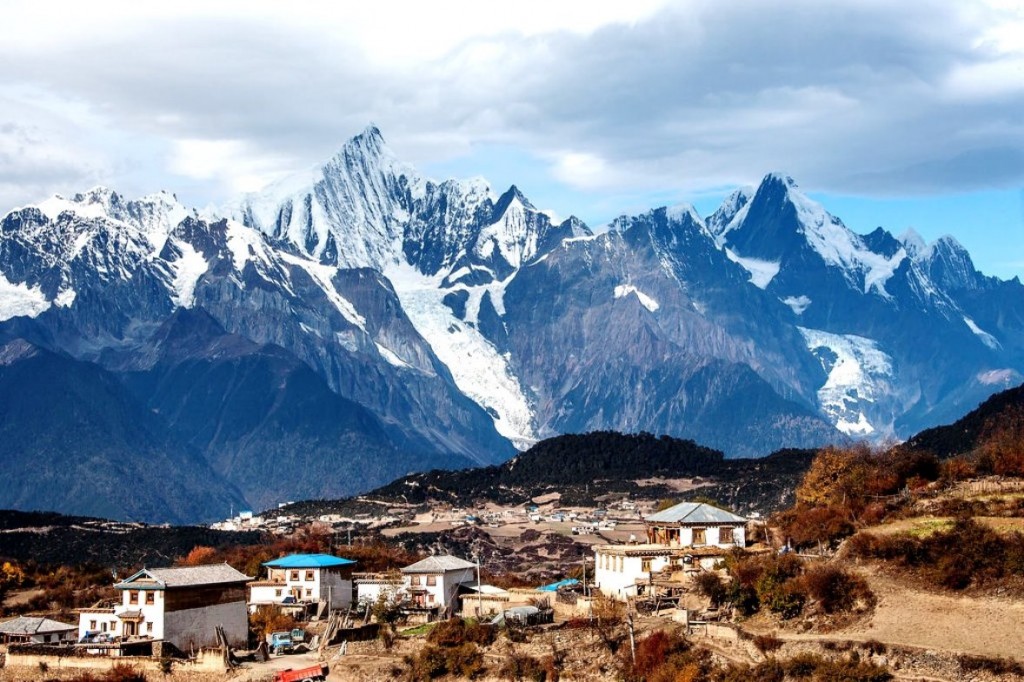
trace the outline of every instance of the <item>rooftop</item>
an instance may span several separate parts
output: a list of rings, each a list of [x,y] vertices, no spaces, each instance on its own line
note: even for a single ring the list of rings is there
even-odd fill
[[[460,558],[448,555],[432,556],[401,569],[401,573],[439,573],[470,568],[475,568],[476,565]]]
[[[732,550],[710,545],[696,547],[692,546],[669,545],[665,544],[625,544],[621,545],[593,545],[595,553],[629,556],[669,556],[682,557],[688,555],[697,557],[712,556],[723,556],[729,554]]]
[[[645,522],[665,523],[700,524],[729,523],[741,524],[746,522],[745,518],[723,509],[705,503],[683,502],[646,517]]]
[[[0,634],[9,635],[24,635],[43,634],[76,630],[77,626],[63,623],[46,618],[20,616],[0,624]]]
[[[263,565],[272,568],[324,568],[355,564],[354,561],[326,554],[293,554],[264,563]]]
[[[219,564],[183,567],[152,569],[143,569],[115,586],[118,589],[136,589],[143,587],[137,582],[146,580],[155,581],[158,585],[158,589],[246,582],[252,579],[225,563]]]

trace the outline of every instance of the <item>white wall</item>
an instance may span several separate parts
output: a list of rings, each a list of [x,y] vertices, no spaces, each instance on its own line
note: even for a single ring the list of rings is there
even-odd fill
[[[606,553],[595,550],[595,578],[601,592],[607,596],[623,600],[628,597],[636,595],[636,579],[648,579],[648,572],[643,570],[644,566],[644,559],[650,559],[650,572],[658,572],[670,564],[669,556],[642,557],[638,556],[625,556],[620,553]]]
[[[402,599],[407,593],[405,586],[401,583],[389,583],[382,581],[373,580],[364,582],[356,581],[357,601],[362,604],[372,605],[377,602],[381,594],[386,594],[388,599],[396,602]]]
[[[160,590],[136,590],[138,597],[138,603],[130,603],[130,590],[122,590],[122,603],[115,607],[115,615],[128,611],[140,610],[143,614],[143,621],[137,625],[136,636],[148,636],[154,639],[162,639],[164,635],[164,592]],[[154,604],[145,604],[147,592],[154,595]],[[119,634],[123,635],[124,625],[121,624]],[[151,631],[147,626],[148,622],[154,624]]]
[[[114,614],[114,609],[102,613],[90,612],[84,612],[80,613],[78,639],[81,640],[86,634],[86,632],[105,632],[112,637],[120,636],[120,622]],[[96,621],[96,628],[91,627],[91,621]]]
[[[476,583],[476,578],[475,568],[470,567],[446,572],[442,574],[403,574],[403,587],[407,593],[415,589],[425,589],[427,595],[433,595],[433,601],[427,601],[424,606],[440,606],[444,609],[455,600],[458,586],[463,583]],[[430,577],[434,578],[435,585],[427,585]],[[413,585],[413,577],[419,578],[419,585]]]

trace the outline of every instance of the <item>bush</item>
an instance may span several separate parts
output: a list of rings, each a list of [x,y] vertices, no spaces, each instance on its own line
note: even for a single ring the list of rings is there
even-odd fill
[[[1024,664],[1005,658],[962,655],[958,657],[959,666],[964,673],[983,671],[997,675],[1012,675],[1024,677]]]
[[[482,656],[477,646],[471,643],[466,643],[453,647],[442,647],[432,644],[425,645],[417,654],[406,657],[405,661],[408,667],[408,677],[413,680],[424,681],[450,675],[466,679],[478,677],[485,672]]]
[[[277,608],[272,606],[260,606],[250,618],[250,627],[260,640],[272,632],[289,631],[295,628],[298,624],[294,617],[281,611]]]
[[[67,682],[146,682],[146,676],[133,667],[118,664],[105,673],[97,674],[90,672],[82,672],[73,677],[67,679]]]
[[[782,647],[784,643],[780,638],[770,634],[756,635],[752,641],[754,645],[762,654],[766,655],[775,651]]]
[[[1004,585],[1020,578],[1024,565],[1024,535],[1018,532],[1002,535],[968,518],[959,518],[949,530],[937,532],[923,538],[916,538],[905,534],[881,537],[860,533],[851,540],[849,545],[852,555],[866,558],[883,560],[903,568],[913,570],[929,584],[953,590],[962,590],[973,585]]]
[[[498,672],[499,677],[516,682],[545,682],[547,673],[542,663],[535,658],[528,655],[512,652],[506,658]]]
[[[874,596],[866,582],[858,576],[833,565],[825,565],[817,566],[806,572],[802,579],[809,596],[817,602],[825,613],[830,614],[850,611],[860,602],[873,603]]]
[[[635,661],[629,649],[620,652],[620,668],[623,674],[623,678],[628,682],[637,682],[651,679],[657,669],[665,664],[673,655],[685,653],[690,649],[689,644],[680,635],[662,630],[656,630],[636,643]]]
[[[727,594],[726,589],[719,575],[711,572],[702,572],[696,577],[695,586],[698,594],[709,599],[712,606],[718,606],[723,602]]]
[[[793,657],[782,663],[782,667],[787,677],[792,680],[808,680],[812,679],[816,682],[888,682],[893,676],[884,668],[872,664],[849,659],[837,660],[830,660],[814,654],[804,653]]]

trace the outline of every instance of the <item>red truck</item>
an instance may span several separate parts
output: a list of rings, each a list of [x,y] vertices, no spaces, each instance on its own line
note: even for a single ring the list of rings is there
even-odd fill
[[[297,670],[293,670],[289,669],[277,672],[274,678],[274,682],[325,682],[328,674],[328,667],[325,663]]]

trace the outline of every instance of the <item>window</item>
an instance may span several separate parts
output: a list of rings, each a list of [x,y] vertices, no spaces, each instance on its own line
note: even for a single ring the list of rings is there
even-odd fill
[[[641,564],[642,572],[647,573],[652,571],[652,558],[642,558]]]
[[[706,528],[694,528],[692,532],[692,545],[701,545],[706,544]]]
[[[138,604],[139,596],[139,591],[129,591],[128,594],[129,600],[128,604]]]
[[[147,605],[151,605],[155,604],[155,592],[151,591],[147,591],[145,595],[145,602]]]
[[[427,602],[433,604],[435,600],[435,595],[433,594],[427,594]]]
[[[297,570],[292,570],[290,576],[290,580],[295,581],[299,581],[299,571]]]
[[[305,581],[314,581],[314,571],[312,570],[307,570],[305,573]]]
[[[282,597],[283,593],[283,590],[279,588],[275,590],[275,597]]]
[[[413,586],[419,586],[420,584],[420,576],[416,575],[412,575],[410,579],[410,585]]]
[[[116,631],[117,629],[117,621],[111,621],[110,624],[110,630],[112,631]]]
[[[732,543],[734,542],[734,528],[730,527],[721,527],[719,530],[719,541],[721,544]]]
[[[49,643],[52,641],[51,637],[53,636],[49,635],[45,635],[44,640],[45,643]]]
[[[308,597],[312,597],[312,589],[308,588],[305,591],[305,596]]]
[[[426,578],[426,585],[429,586],[436,586],[437,582],[437,577],[433,575],[428,575]]]
[[[152,633],[153,629],[153,624],[152,622],[148,622],[147,621],[146,626],[147,633]]]
[[[624,570],[624,557],[620,556],[616,559],[618,559],[618,564],[617,568],[618,572],[623,572]]]
[[[98,624],[96,620],[91,620],[90,622],[89,629],[92,631],[96,631],[98,626]]]
[[[102,632],[107,632],[108,627],[106,622],[103,622],[101,625]]]

